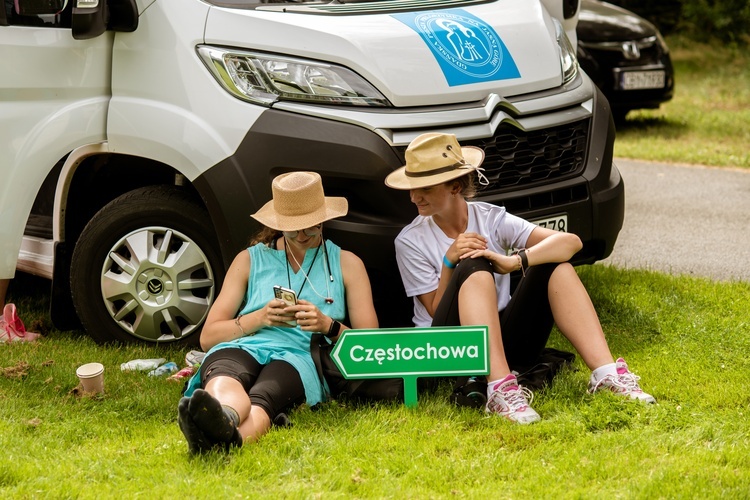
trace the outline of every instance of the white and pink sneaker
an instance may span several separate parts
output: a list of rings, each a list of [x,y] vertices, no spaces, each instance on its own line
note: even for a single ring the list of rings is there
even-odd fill
[[[521,424],[528,424],[539,421],[540,417],[538,413],[530,407],[530,403],[533,399],[533,393],[529,390],[519,385],[515,375],[510,374],[490,389],[485,410],[488,413],[495,414]]]
[[[655,398],[641,389],[638,382],[640,377],[629,371],[628,366],[623,358],[618,358],[616,362],[616,369],[617,375],[610,374],[597,381],[592,373],[587,392],[592,393],[602,389],[608,389],[616,394],[649,403],[656,403]]]

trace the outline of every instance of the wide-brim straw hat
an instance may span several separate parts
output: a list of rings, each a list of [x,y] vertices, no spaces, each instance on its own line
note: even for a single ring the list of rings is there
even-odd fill
[[[394,171],[386,177],[385,184],[389,187],[401,190],[409,190],[438,185],[470,173],[477,170],[484,160],[485,155],[482,149],[471,146],[460,146],[454,134],[436,133],[426,133],[415,138],[408,146],[405,153],[406,165]]]
[[[251,217],[267,227],[280,231],[296,231],[312,227],[331,219],[345,215],[348,210],[348,203],[345,197],[325,197],[320,174],[313,172],[300,172],[283,173],[272,180],[272,188],[273,198]]]

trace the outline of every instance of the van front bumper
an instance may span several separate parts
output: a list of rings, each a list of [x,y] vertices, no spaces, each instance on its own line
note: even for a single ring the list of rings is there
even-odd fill
[[[215,225],[226,264],[247,244],[250,235],[259,228],[249,216],[271,198],[271,180],[283,172],[298,170],[316,171],[322,176],[326,195],[343,196],[349,200],[350,210],[348,216],[327,222],[325,229],[326,237],[361,257],[368,268],[381,326],[404,326],[410,323],[412,303],[405,296],[395,260],[394,240],[401,228],[412,220],[417,214],[406,192],[391,190],[384,185],[385,176],[403,165],[403,146],[395,146],[384,139],[382,135],[359,125],[271,109],[262,114],[249,131],[235,154],[216,165],[193,182],[204,199]],[[615,131],[607,101],[598,92],[592,100],[593,112],[584,119],[584,142],[573,155],[581,164],[551,179],[531,177],[531,182],[509,187],[500,185],[491,192],[484,192],[476,199],[506,206],[509,212],[530,220],[534,220],[565,213],[568,219],[569,230],[581,236],[585,247],[572,259],[575,264],[591,263],[606,257],[611,253],[622,225],[624,214],[624,187],[622,179],[612,160]],[[492,139],[461,140],[463,145]]]

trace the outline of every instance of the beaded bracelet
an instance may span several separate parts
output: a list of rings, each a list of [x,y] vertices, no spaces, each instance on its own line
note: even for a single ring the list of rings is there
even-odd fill
[[[246,336],[246,333],[242,327],[240,323],[240,319],[243,315],[244,314],[239,314],[234,320],[234,321],[237,326],[239,330],[241,335],[239,336],[243,337]]]
[[[451,261],[447,258],[447,254],[445,254],[443,258],[443,262],[446,267],[450,269],[454,269],[457,265],[450,262]]]

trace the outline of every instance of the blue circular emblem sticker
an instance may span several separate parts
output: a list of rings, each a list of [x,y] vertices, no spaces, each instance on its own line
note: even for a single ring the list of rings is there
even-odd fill
[[[458,70],[471,76],[479,78],[486,78],[496,73],[502,65],[503,55],[499,45],[500,39],[486,23],[460,15],[450,14],[429,13],[416,16],[415,23],[426,36],[431,40],[438,55],[451,64]]]
[[[459,85],[486,81],[520,77],[516,64],[504,44],[492,26],[462,9],[445,10],[396,14],[392,16],[415,30],[420,35],[435,57],[450,85]]]

